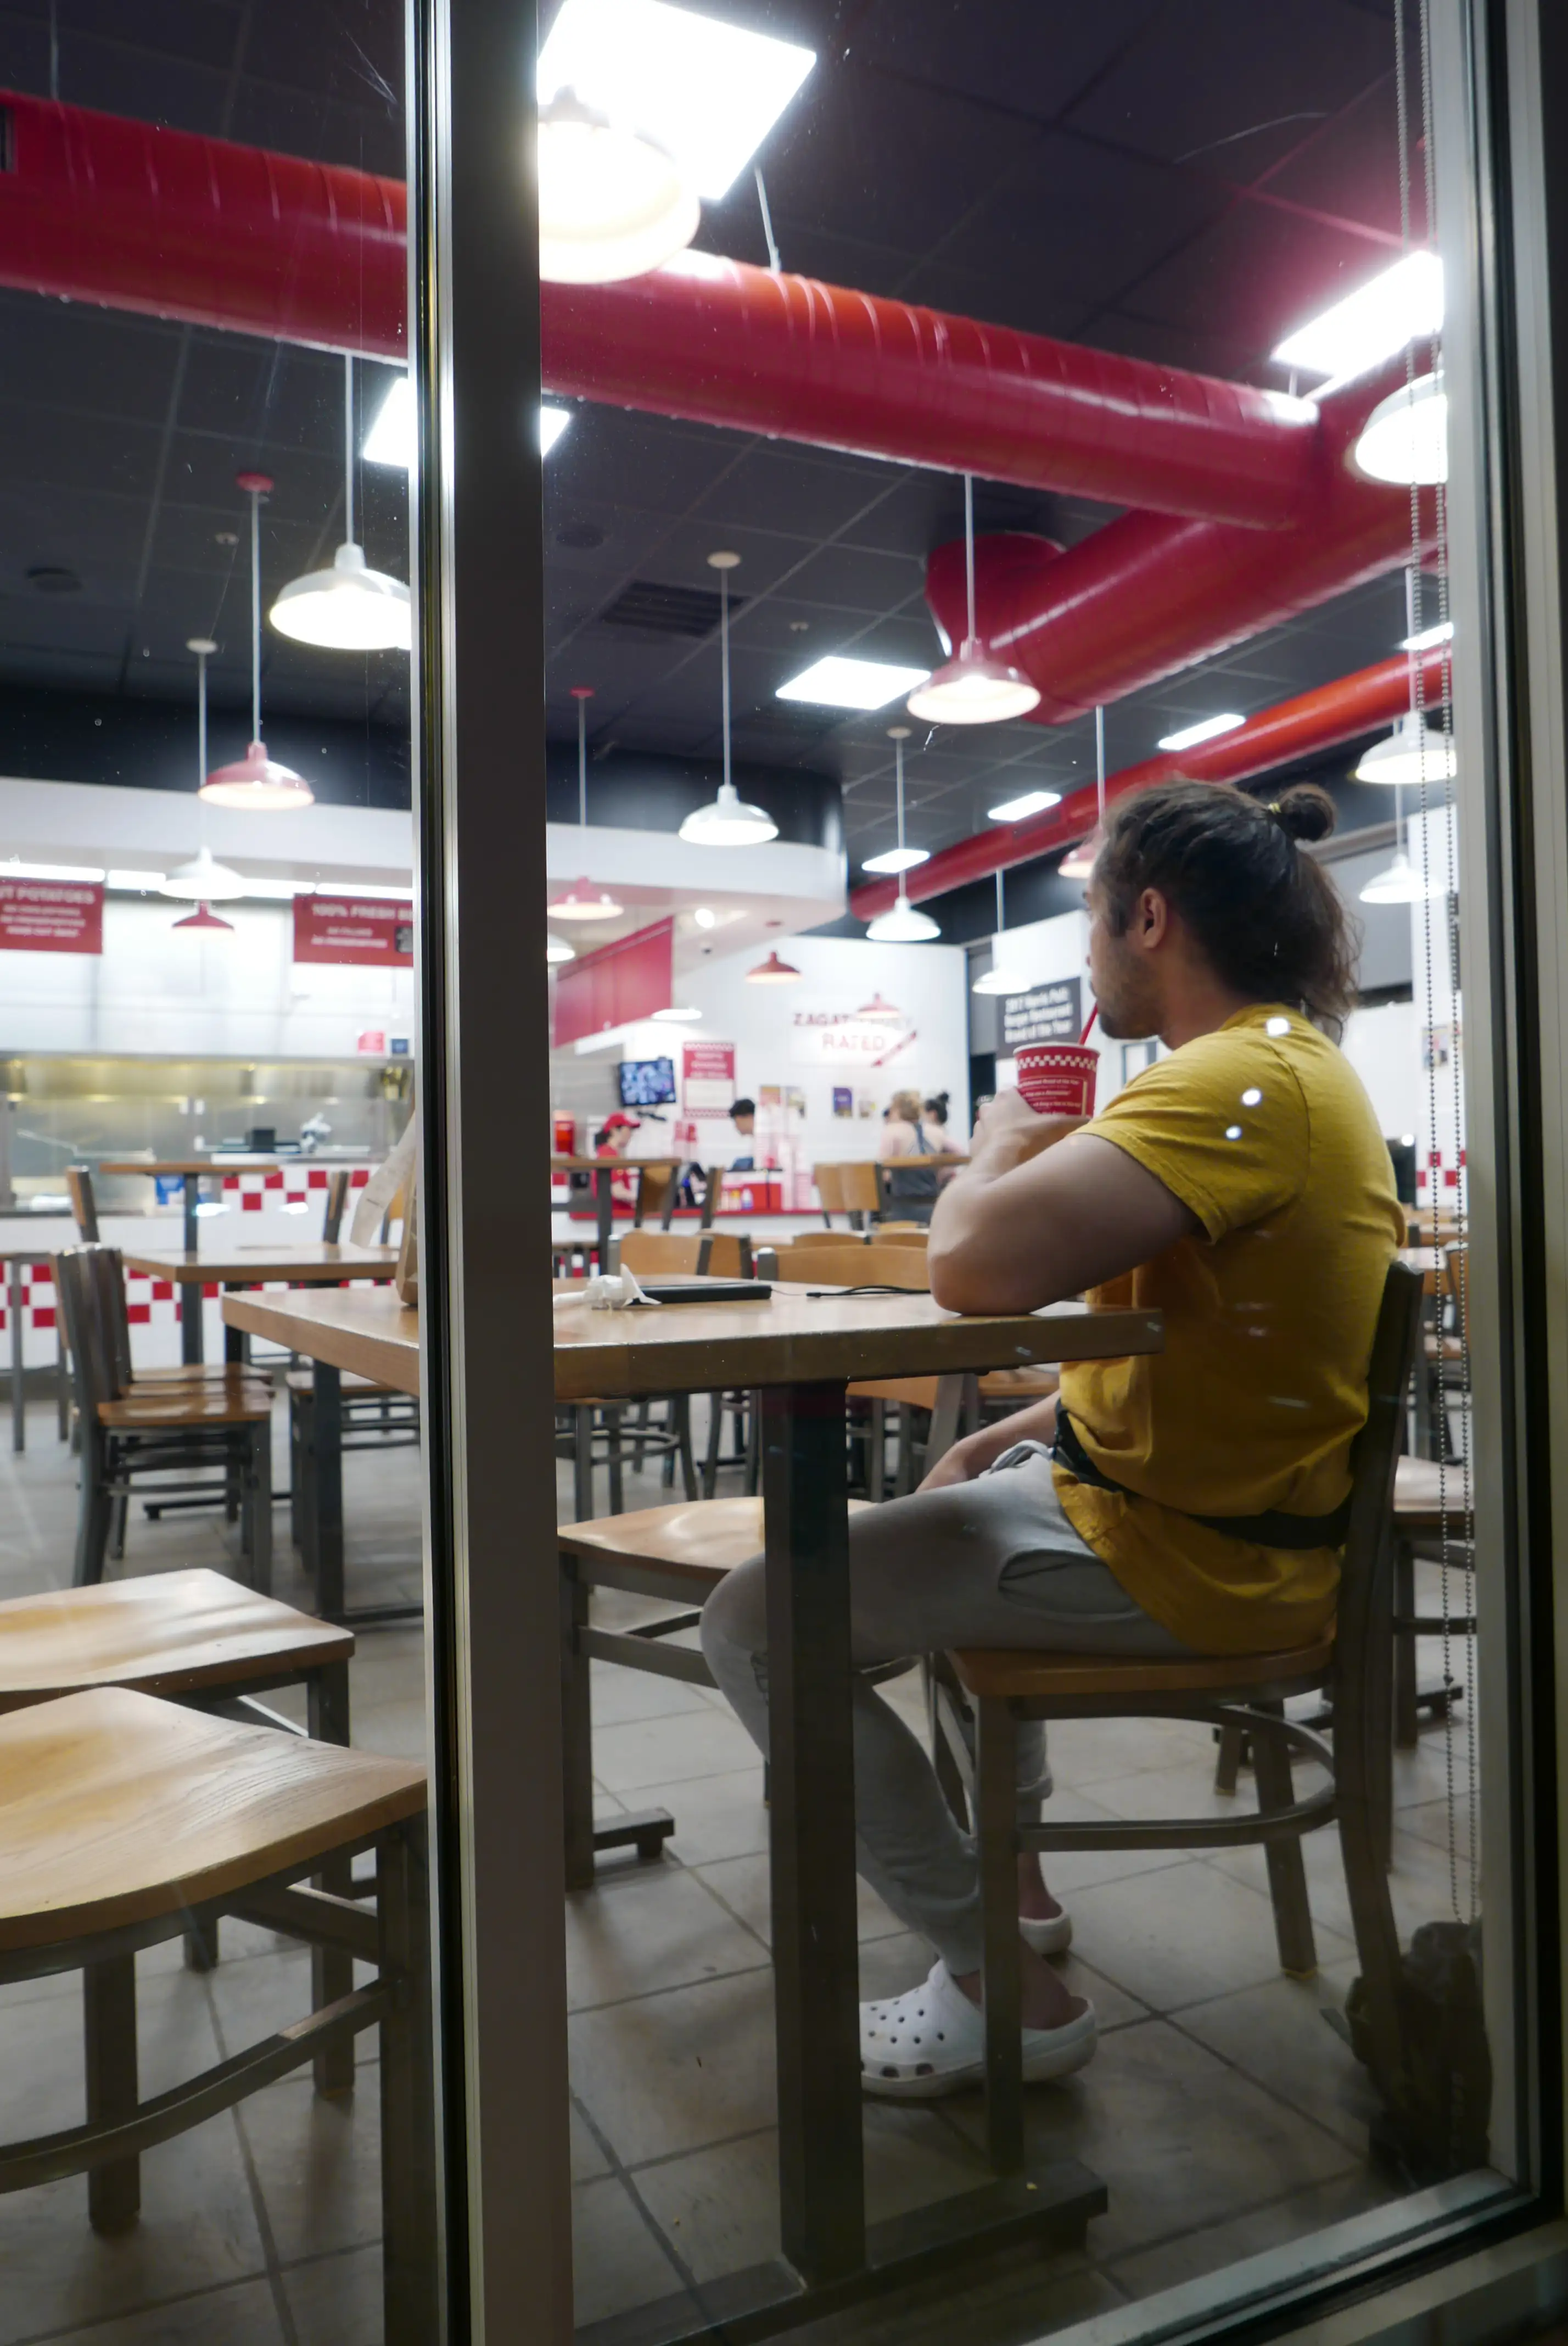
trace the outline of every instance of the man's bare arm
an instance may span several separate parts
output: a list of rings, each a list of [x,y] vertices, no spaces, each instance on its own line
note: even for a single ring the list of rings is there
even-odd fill
[[[932,1221],[929,1257],[932,1294],[944,1308],[969,1312],[1035,1310],[1132,1270],[1201,1228],[1196,1217],[1164,1184],[1115,1144],[1060,1122],[1035,1117],[1015,1094],[1006,1094],[984,1112],[971,1167],[940,1196]]]

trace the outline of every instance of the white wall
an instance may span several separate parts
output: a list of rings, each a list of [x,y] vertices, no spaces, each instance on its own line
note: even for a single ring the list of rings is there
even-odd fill
[[[102,954],[0,952],[0,1045],[5,1051],[196,1056],[353,1057],[361,1033],[372,1028],[412,1035],[415,972],[292,962],[292,903],[245,903],[218,908],[233,924],[233,935],[206,938],[175,931],[174,923],[188,908],[173,902],[109,894],[105,903]]]

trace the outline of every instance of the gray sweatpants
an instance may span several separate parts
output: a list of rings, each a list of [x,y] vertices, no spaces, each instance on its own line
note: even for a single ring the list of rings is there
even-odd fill
[[[1056,1499],[1047,1454],[1033,1443],[1019,1445],[974,1480],[859,1511],[850,1521],[851,1660],[859,1671],[913,1654],[973,1646],[1176,1658],[1188,1650],[1141,1609],[1071,1527]],[[859,1871],[902,1923],[928,1937],[956,1975],[979,1968],[982,1944],[977,1859],[972,1840],[955,1824],[923,1746],[875,1688],[859,1677],[852,1688]],[[702,1647],[716,1678],[760,1749],[769,1749],[764,1559],[759,1554],[730,1573],[708,1601],[701,1625]],[[1019,1736],[1019,1815],[1034,1821],[1050,1786],[1044,1726],[1025,1726]]]

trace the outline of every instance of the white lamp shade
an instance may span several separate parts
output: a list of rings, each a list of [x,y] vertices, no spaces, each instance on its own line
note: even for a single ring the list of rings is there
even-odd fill
[[[575,958],[575,951],[565,940],[551,936],[547,938],[546,961],[549,965],[562,964]]]
[[[194,859],[175,868],[157,882],[158,892],[168,897],[201,903],[233,900],[244,894],[246,882],[239,872],[216,862],[208,847],[203,846]]]
[[[290,769],[269,758],[260,740],[250,742],[242,760],[214,770],[199,787],[199,798],[210,804],[253,812],[300,811],[315,802],[308,782]]]
[[[1401,848],[1396,853],[1390,864],[1372,877],[1359,892],[1359,901],[1373,904],[1391,904],[1409,903],[1441,898],[1443,890],[1440,882],[1428,881],[1410,862],[1406,851]]]
[[[637,276],[655,268],[690,243],[700,219],[699,199],[677,164],[655,141],[584,107],[570,91],[563,90],[540,115],[537,143],[541,278],[550,282],[603,283]]]
[[[762,808],[741,801],[733,783],[722,783],[715,801],[692,811],[681,823],[678,836],[688,843],[722,847],[759,844],[778,837],[778,826]]]
[[[925,942],[941,936],[940,923],[911,905],[901,892],[894,906],[871,922],[866,931],[870,942],[910,943]]]
[[[1448,403],[1440,375],[1428,374],[1390,394],[1372,409],[1355,444],[1351,459],[1354,468],[1367,478],[1399,485],[1435,485],[1448,479],[1447,424]]]
[[[925,722],[978,726],[1024,717],[1038,705],[1041,694],[1016,668],[985,652],[978,643],[971,641],[909,696],[906,706],[910,714]]]
[[[571,884],[565,895],[551,901],[545,908],[550,919],[570,922],[591,923],[621,917],[624,908],[606,891],[591,892],[592,883],[585,878]]]
[[[1354,779],[1367,784],[1409,787],[1419,786],[1424,777],[1428,784],[1452,780],[1457,772],[1457,753],[1451,737],[1417,717],[1414,711],[1407,711],[1400,719],[1392,735],[1370,746],[1354,770]]]
[[[1087,880],[1092,877],[1100,844],[1097,835],[1092,835],[1073,846],[1058,868],[1061,877]]]
[[[338,547],[331,568],[304,575],[283,586],[269,615],[275,628],[294,640],[320,648],[356,652],[383,649],[410,650],[412,640],[412,611],[409,589],[402,581],[367,566],[363,550],[351,542]]]
[[[980,995],[1007,995],[1026,991],[1031,984],[1027,977],[994,968],[981,974],[971,989],[972,994]]]

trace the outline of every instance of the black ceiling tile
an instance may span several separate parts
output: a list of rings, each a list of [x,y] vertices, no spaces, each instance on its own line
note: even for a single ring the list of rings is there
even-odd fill
[[[1370,226],[1396,237],[1400,231],[1400,174],[1395,84],[1391,70],[1385,80],[1364,92],[1356,103],[1324,125],[1301,151],[1268,177],[1263,185],[1270,195]],[[1419,170],[1415,176],[1415,231],[1418,237],[1424,231],[1424,186]],[[1388,61],[1392,64],[1391,29]]]
[[[15,646],[7,640],[0,640],[0,674],[17,683],[38,685],[62,691],[112,690],[117,685],[121,662],[119,650],[97,655],[31,646]]]
[[[107,495],[90,490],[69,491],[22,481],[0,484],[0,579],[15,578],[36,565],[63,565],[76,570],[88,588],[128,566],[133,571],[140,557],[146,529],[146,499]]]
[[[1301,142],[1312,128],[1311,117],[1335,114],[1392,64],[1392,27],[1342,0],[1166,0],[1154,18],[1068,116],[1073,124],[1118,145],[1169,159],[1190,158],[1220,177],[1243,183],[1255,178]]]
[[[636,415],[605,407],[585,407],[551,458],[552,495],[575,485],[604,504],[625,504],[636,512],[682,515],[743,452],[743,443],[735,434],[700,434],[657,417]]]
[[[9,653],[66,653],[103,658],[120,656],[127,640],[127,613],[122,608],[75,596],[7,597],[0,605],[0,626]]]
[[[75,416],[64,429],[61,419],[46,407],[18,401],[0,401],[0,482],[25,484],[36,492],[61,490],[136,496],[149,493],[157,470],[160,434],[147,423],[105,416]]]
[[[21,336],[3,373],[10,395],[46,406],[56,416],[83,413],[162,424],[178,365],[178,329],[74,305],[31,301],[16,322]],[[0,319],[0,339],[5,338],[11,319]]]
[[[1287,334],[1362,282],[1369,272],[1366,240],[1295,215],[1241,201],[1179,254],[1150,273],[1135,289],[1130,301],[1139,313],[1201,332],[1207,329],[1249,347],[1261,361]]]
[[[999,262],[992,269],[982,260],[950,261],[944,250],[938,257],[915,262],[899,283],[900,297],[920,307],[1023,332],[1059,340],[1073,340],[1081,311],[1081,301],[1055,293],[1033,265],[1014,276],[1004,275]]]
[[[256,11],[245,62],[248,76],[326,97],[369,111],[400,104],[403,77],[403,18],[401,11],[378,0],[339,0],[331,7],[322,7],[318,0],[268,0],[265,7]]]
[[[830,544],[810,556],[791,578],[791,594],[845,613],[860,612],[874,616],[892,610],[921,592],[923,583],[923,562],[904,556]]]
[[[228,136],[238,143],[313,160],[339,160],[326,151],[330,107],[321,94],[242,78],[235,92]]]
[[[156,55],[118,40],[82,36],[62,26],[59,42],[59,92],[66,102],[174,128],[212,136],[223,135],[228,84],[226,71],[176,56]]]
[[[860,71],[850,64],[823,82],[813,105],[792,112],[773,137],[766,178],[782,246],[788,228],[830,229],[879,244],[923,252],[949,233],[981,193],[1024,151],[1037,135],[1032,125],[1002,117],[952,93],[909,85],[891,91],[881,76]]]
[[[46,97],[49,89],[50,43],[46,20],[20,15],[15,8],[0,8],[0,86],[25,95]]]
[[[1080,0],[1028,0],[1028,5],[1004,7],[978,39],[975,0],[930,0],[918,8],[906,0],[881,0],[854,35],[854,53],[879,68],[1004,109],[1052,120],[1114,62],[1118,51],[1154,13],[1157,0],[1101,0],[1091,9]]]
[[[237,0],[137,0],[134,8],[127,8],[124,0],[55,0],[61,31],[93,36],[136,46],[159,59],[193,63],[228,72],[236,63],[236,44],[244,12]]]
[[[762,530],[784,530],[793,536],[812,540],[841,532],[857,536],[859,518],[898,478],[894,468],[826,457],[817,451],[780,453],[766,447],[751,453],[695,506],[694,518],[702,521],[711,510],[736,525],[748,525]]]
[[[1095,311],[1086,323],[1081,338],[1092,347],[1226,380],[1261,380],[1275,387],[1284,387],[1284,378],[1276,370],[1261,364],[1256,342],[1240,332],[1228,332],[1222,327],[1193,327],[1140,314],[1137,306],[1142,289],[1125,307]]]

